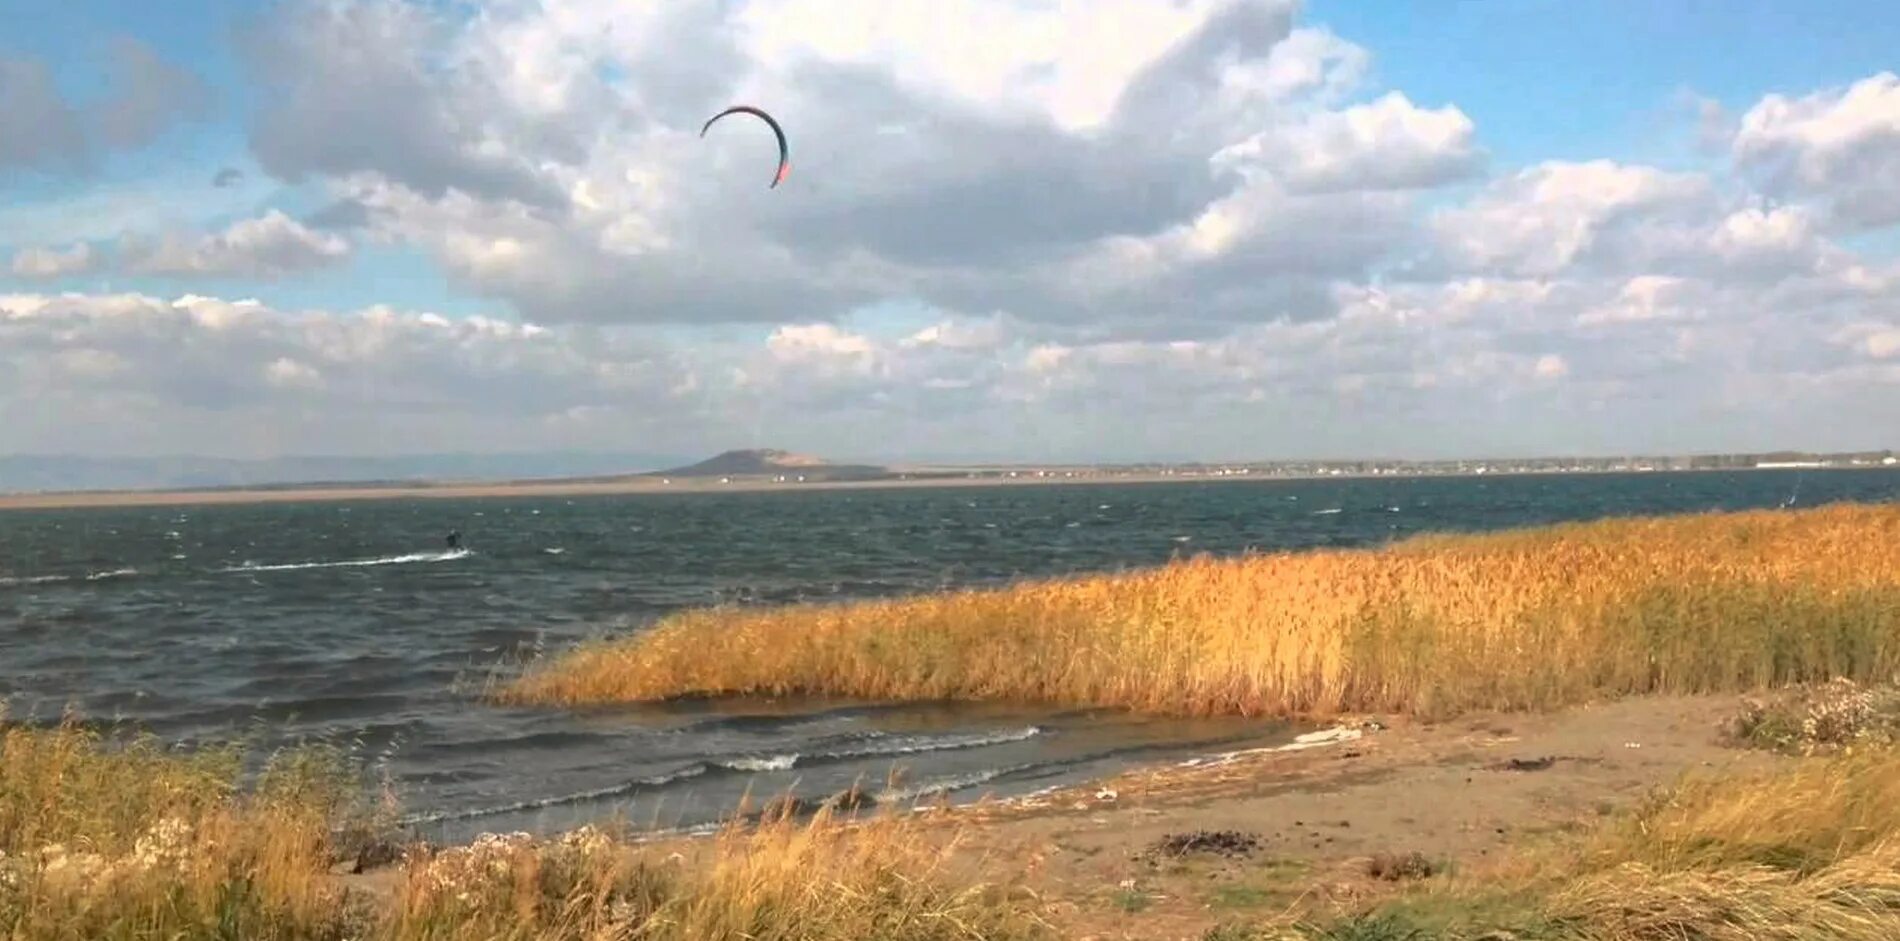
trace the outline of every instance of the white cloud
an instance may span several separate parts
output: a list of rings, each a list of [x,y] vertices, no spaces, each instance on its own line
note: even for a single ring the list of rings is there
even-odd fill
[[[927,328],[887,337],[826,322],[789,322],[755,338],[661,348],[635,328],[539,325],[373,307],[354,312],[280,311],[256,301],[190,295],[170,301],[139,295],[0,295],[0,408],[46,418],[0,429],[0,452],[96,444],[114,451],[138,443],[225,453],[231,445],[364,453],[492,447],[633,447],[661,441],[686,452],[731,446],[754,427],[795,448],[896,459],[947,450],[992,457],[1125,457],[1231,453],[1239,441],[1249,456],[1296,456],[1324,446],[1340,453],[1454,454],[1574,447],[1578,433],[1621,449],[1767,447],[1774,435],[1822,436],[1845,446],[1865,429],[1851,423],[1900,406],[1900,383],[1880,370],[1900,356],[1900,334],[1883,314],[1900,301],[1900,290],[1840,294],[1803,308],[1802,331],[1789,333],[1779,296],[1703,280],[1654,276],[1622,281],[1467,279],[1435,285],[1340,288],[1337,318],[1234,325],[1194,339],[1081,334],[1067,327],[944,314]],[[1763,416],[1762,383],[1778,375],[1777,418]]]
[[[1797,197],[1815,198],[1830,208],[1834,217],[1851,226],[1876,227],[1900,222],[1900,75],[1885,72],[1858,81],[1844,89],[1830,89],[1795,98],[1776,93],[1766,96],[1743,116],[1732,146],[1738,163],[1759,176],[1769,191]]]
[[[1264,132],[1243,144],[1223,151],[1220,156],[1230,164],[1241,164],[1250,156],[1258,156],[1267,171],[1279,174],[1292,189],[1310,191],[1409,189],[1442,185],[1468,176],[1477,171],[1480,157],[1474,143],[1475,124],[1454,105],[1431,110],[1416,107],[1400,92],[1394,91],[1368,103],[1336,112],[1322,111],[1295,127]]]
[[[272,386],[313,388],[322,385],[322,375],[316,368],[286,356],[279,356],[264,367],[265,378]]]
[[[1115,17],[1105,17],[1081,0],[1029,5],[1009,0],[979,0],[944,6],[891,4],[865,0],[762,0],[746,4],[736,18],[747,53],[768,68],[793,66],[806,61],[874,67],[889,71],[903,86],[927,94],[941,94],[998,113],[1036,113],[1073,132],[1099,126],[1110,120],[1123,90],[1145,68],[1192,35],[1221,5],[1207,0],[1168,3],[1132,2],[1120,6]]]
[[[11,263],[11,272],[17,277],[29,279],[53,279],[88,273],[94,268],[96,258],[91,245],[81,242],[64,250],[41,247],[33,247],[22,249],[15,253]]]
[[[10,415],[32,411],[45,421],[9,424],[0,434],[0,452],[83,449],[82,444],[119,452],[127,442],[228,454],[231,448],[386,452],[431,447],[466,449],[505,438],[531,446],[553,440],[547,423],[575,408],[593,408],[631,434],[661,426],[690,429],[700,415],[673,394],[686,372],[666,350],[634,336],[584,331],[555,333],[526,324],[481,317],[455,319],[378,307],[349,312],[275,310],[256,301],[190,295],[173,300],[131,295],[0,295],[0,408]]]
[[[341,6],[299,0],[283,20],[246,40],[254,70],[274,93],[252,136],[260,164],[289,181],[325,177],[338,196],[368,209],[374,236],[417,244],[440,260],[462,288],[505,300],[525,315],[544,322],[769,322],[828,318],[851,307],[903,296],[958,310],[1002,310],[1029,321],[1231,319],[1320,314],[1328,276],[1356,273],[1409,236],[1402,203],[1383,192],[1435,186],[1476,170],[1471,121],[1453,105],[1421,109],[1397,92],[1342,109],[1337,101],[1364,78],[1367,53],[1323,30],[1293,27],[1295,5],[1274,0],[1146,0],[1120,5],[1112,23],[1084,4],[972,0],[946,9],[768,0],[645,11],[593,0],[499,8],[465,22],[387,0]],[[1123,270],[1111,295],[1071,277],[1119,250],[1199,225],[1188,256],[1198,276],[1226,280],[1216,302],[1160,312],[1187,274],[1173,262]],[[700,122],[733,99],[763,103],[787,122],[795,171],[785,186],[767,191],[772,137],[753,121],[734,122],[701,140]],[[1250,181],[1217,156],[1250,149],[1283,181]],[[1291,232],[1294,224],[1330,232],[1318,240]],[[1278,270],[1242,276],[1261,257]]]
[[[1846,325],[1834,334],[1833,339],[1860,355],[1873,360],[1900,360],[1900,321],[1890,322],[1867,320]]]
[[[1584,326],[1662,320],[1678,320],[1692,318],[1698,313],[1697,307],[1684,303],[1684,296],[1692,291],[1693,286],[1683,278],[1659,275],[1638,275],[1624,283],[1612,301],[1588,309],[1578,317],[1578,323]]]
[[[315,231],[273,209],[261,217],[237,221],[221,232],[194,237],[171,234],[154,241],[130,236],[122,243],[122,262],[124,269],[134,274],[264,277],[278,277],[336,265],[347,259],[352,249],[348,240],[335,234]]]
[[[1671,173],[1648,167],[1619,164],[1608,159],[1583,162],[1545,162],[1493,183],[1469,204],[1439,212],[1432,222],[1442,252],[1454,269],[1534,276],[1554,274],[1583,261],[1607,239],[1641,237],[1644,226],[1706,215],[1714,201],[1709,180],[1697,174]]]
[[[64,228],[0,207],[0,224],[32,222],[9,248],[100,240],[105,224],[172,235],[23,251],[12,257],[16,278],[51,278],[87,270],[186,278],[338,276],[355,253],[413,249],[435,262],[453,290],[509,315],[462,318],[373,306],[359,311],[289,311],[203,293],[163,302],[140,294],[0,297],[0,406],[47,417],[0,430],[0,451],[58,442],[61,427],[115,442],[288,442],[300,450],[663,445],[667,451],[733,446],[735,439],[890,458],[1726,449],[1865,443],[1866,430],[1900,409],[1900,263],[1851,228],[1879,227],[1900,206],[1891,126],[1896,79],[1877,75],[1849,88],[1769,97],[1730,113],[1700,98],[1682,115],[1705,139],[1721,134],[1735,165],[1688,173],[1606,155],[1492,169],[1467,103],[1374,84],[1376,53],[1301,19],[1299,5],[1278,0],[1139,0],[1117,5],[1115,18],[1077,0],[959,0],[941,8],[864,0],[572,0],[467,7],[394,0],[291,0],[262,17],[239,40],[260,107],[248,129],[260,187],[283,181],[316,190],[330,205],[300,221],[273,210],[206,234],[203,222],[165,215],[163,193],[85,205],[85,196],[45,210],[87,220]],[[795,170],[777,189],[766,188],[775,151],[770,133],[742,118],[700,137],[700,122],[737,100],[764,105],[786,122]],[[25,65],[9,92],[58,130],[66,105]],[[57,133],[0,162],[57,164]],[[229,211],[254,197],[194,184]],[[171,123],[184,105],[131,109]],[[793,440],[760,442],[745,432],[775,427]],[[73,110],[83,146],[99,123]]]

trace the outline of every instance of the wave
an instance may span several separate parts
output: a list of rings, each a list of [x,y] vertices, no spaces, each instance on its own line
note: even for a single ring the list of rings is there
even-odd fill
[[[802,761],[823,761],[875,755],[906,754],[1022,741],[1043,731],[1034,726],[999,733],[975,734],[922,741],[913,740],[873,741],[862,746],[815,753],[810,756],[791,754],[743,757],[693,763],[670,771],[610,786],[554,796],[522,800],[503,805],[415,815],[401,820],[403,826],[465,820],[553,808],[634,794],[715,773],[740,773],[789,770]],[[1024,764],[941,779],[878,795],[877,801],[904,800],[975,786],[1005,774],[1033,769],[1039,765]]]
[[[71,581],[73,577],[65,575],[43,575],[39,576],[8,576],[0,577],[0,585],[8,586],[23,585],[33,585]]]
[[[1297,735],[1291,742],[1279,745],[1228,752],[1192,758],[1177,763],[1176,767],[1195,767],[1225,765],[1242,759],[1261,755],[1302,750],[1333,745],[1356,740],[1364,736],[1361,729],[1338,726]]]
[[[1311,515],[1335,515],[1343,512],[1342,508],[1337,508],[1337,507],[1314,511]]]
[[[469,819],[548,808],[630,794],[649,784],[645,781],[629,785],[599,789],[563,796],[523,801],[500,807],[430,815],[405,820],[403,825]],[[873,803],[881,804],[915,800],[966,789],[987,783],[997,778],[1035,768],[1033,763],[985,770],[926,781],[914,786],[888,789],[875,795]],[[687,835],[716,831],[721,824],[710,822],[646,835],[656,839],[661,833]],[[694,765],[673,774],[659,777],[674,780],[693,776],[704,771],[704,766]]]
[[[259,564],[251,562],[219,570],[226,573],[246,573],[353,567],[361,567],[424,563],[438,563],[458,560],[470,556],[473,551],[466,549],[455,549],[439,552],[413,553],[395,556],[351,560],[321,561],[274,564]]]
[[[934,796],[981,785],[1003,776],[1037,768],[1033,763],[991,769],[927,781],[915,786],[891,789],[879,793],[876,797],[877,803],[890,803]]]
[[[977,733],[919,740],[907,738],[889,739],[871,739],[862,744],[805,754],[793,753],[743,757],[713,761],[714,766],[734,771],[747,772],[784,771],[799,765],[847,760],[856,758],[905,755],[974,748],[1024,741],[1041,734],[1043,730],[1035,725],[1019,729],[990,733]]]
[[[634,794],[642,789],[665,786],[705,774],[708,770],[707,765],[695,763],[673,771],[620,784],[555,796],[518,801],[504,805],[413,815],[400,819],[400,826],[467,820],[557,807]]]
[[[142,574],[139,569],[130,567],[94,572],[81,575],[52,574],[28,576],[0,576],[0,586],[36,585],[62,583],[78,581],[100,581],[132,577]]]

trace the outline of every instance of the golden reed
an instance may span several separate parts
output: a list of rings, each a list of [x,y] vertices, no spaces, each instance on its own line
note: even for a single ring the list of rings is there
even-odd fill
[[[1304,715],[1388,711],[1438,716],[1469,709],[1544,709],[1608,694],[1737,690],[1834,677],[1890,679],[1900,660],[1900,504],[1839,504],[1814,509],[1623,518],[1480,535],[1430,535],[1367,550],[1257,554],[1231,559],[1196,558],[1134,573],[1056,579],[890,600],[761,609],[716,608],[680,613],[633,637],[593,642],[531,667],[492,695],[508,703],[569,705],[719,694],[828,695],[887,700],[971,699],[1117,707],[1172,714]]]

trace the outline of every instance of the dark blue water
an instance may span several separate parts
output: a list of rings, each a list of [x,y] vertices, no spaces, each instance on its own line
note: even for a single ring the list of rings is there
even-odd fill
[[[1425,530],[1483,530],[1609,515],[1781,506],[1799,486],[1799,504],[1900,498],[1900,470],[1868,470],[1086,485],[27,511],[0,512],[0,689],[14,716],[52,717],[69,703],[91,717],[128,719],[168,737],[199,740],[255,731],[269,737],[324,735],[355,741],[390,773],[408,811],[446,837],[485,829],[561,827],[610,812],[665,826],[701,823],[729,810],[744,790],[823,796],[861,779],[880,787],[895,765],[907,769],[907,789],[1016,793],[1145,761],[1285,738],[1290,730],[1263,723],[1158,721],[1012,707],[751,703],[569,711],[495,708],[480,701],[478,685],[501,660],[643,625],[682,606],[879,596],[1061,573],[1153,565],[1181,553],[1375,544]],[[460,528],[467,552],[444,552],[442,534]]]

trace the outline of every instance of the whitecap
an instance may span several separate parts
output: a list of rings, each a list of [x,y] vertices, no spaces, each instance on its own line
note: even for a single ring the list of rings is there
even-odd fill
[[[414,553],[395,556],[349,560],[327,561],[315,561],[275,564],[260,564],[248,561],[241,565],[220,570],[227,573],[242,572],[246,573],[349,567],[363,567],[423,563],[437,563],[457,560],[470,556],[472,551],[464,548],[438,552]]]

